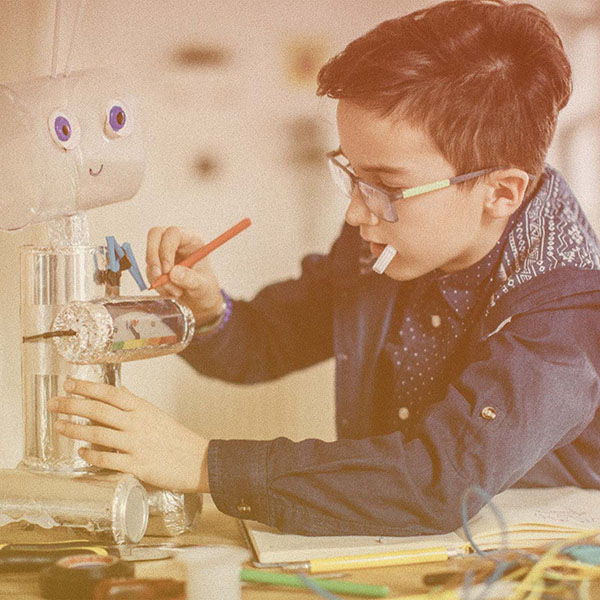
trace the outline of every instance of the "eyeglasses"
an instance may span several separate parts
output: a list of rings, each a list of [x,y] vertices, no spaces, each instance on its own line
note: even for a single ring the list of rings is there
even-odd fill
[[[340,148],[326,154],[332,178],[337,187],[350,198],[355,187],[359,190],[360,196],[370,211],[378,217],[388,222],[398,222],[398,215],[394,203],[401,199],[409,198],[444,188],[485,175],[494,171],[500,170],[504,167],[495,167],[484,169],[418,186],[391,191],[383,187],[371,184],[361,179],[350,170],[350,164],[344,165],[338,160],[339,156],[344,156]],[[530,181],[534,181],[534,176],[528,174]]]

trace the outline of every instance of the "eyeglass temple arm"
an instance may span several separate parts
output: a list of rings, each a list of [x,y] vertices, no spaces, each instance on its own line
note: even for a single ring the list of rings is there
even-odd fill
[[[504,169],[506,167],[492,167],[467,174],[454,177],[449,179],[450,184],[456,184],[478,177],[488,174],[492,172]],[[535,180],[535,176],[528,173],[526,174],[531,182]]]

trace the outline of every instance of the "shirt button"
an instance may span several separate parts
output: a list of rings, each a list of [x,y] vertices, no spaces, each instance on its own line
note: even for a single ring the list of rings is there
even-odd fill
[[[481,417],[487,420],[491,420],[495,419],[497,415],[496,410],[492,407],[488,406],[483,408],[480,413]]]
[[[398,417],[402,420],[406,420],[410,417],[410,412],[408,408],[406,407],[401,407],[398,411]]]
[[[439,315],[432,315],[431,318],[431,325],[435,328],[436,328],[440,327],[441,323],[441,319]]]
[[[339,353],[337,356],[338,360],[341,362],[348,360],[348,355],[345,353]]]
[[[236,508],[237,508],[238,512],[243,513],[241,514],[248,515],[251,511],[251,507],[242,499],[238,504]]]

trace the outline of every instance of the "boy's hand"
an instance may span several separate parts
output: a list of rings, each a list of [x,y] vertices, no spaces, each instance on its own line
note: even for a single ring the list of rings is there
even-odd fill
[[[200,238],[177,227],[154,227],[148,233],[146,259],[147,266],[146,271],[148,279],[152,284],[162,273],[168,273],[171,281],[157,288],[158,294],[173,296],[191,309],[194,315],[197,325],[202,325],[211,321],[218,317],[222,309],[223,299],[218,282],[210,266],[207,258],[202,259],[191,268],[180,266],[173,266],[204,245]]]
[[[57,420],[54,425],[56,431],[69,438],[82,440],[119,451],[102,451],[91,448],[81,448],[79,453],[82,458],[95,466],[133,474],[141,480],[160,488],[183,492],[208,492],[208,473],[206,461],[208,442],[170,417],[152,404],[136,396],[124,388],[117,388],[108,384],[71,379],[64,384],[68,393],[84,396],[86,398],[62,397],[52,398],[49,403],[50,412],[86,417],[94,422],[88,425],[78,424],[63,420]]]

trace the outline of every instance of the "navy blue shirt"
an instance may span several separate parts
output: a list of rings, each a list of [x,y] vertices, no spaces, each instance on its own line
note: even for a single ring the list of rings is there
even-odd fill
[[[596,415],[600,397],[600,246],[580,207],[560,174],[548,166],[535,196],[514,215],[494,250],[477,264],[451,275],[434,272],[412,282],[400,283],[372,272],[363,261],[364,245],[356,229],[345,225],[329,254],[305,257],[301,277],[267,286],[251,302],[235,301],[229,323],[215,336],[200,337],[181,354],[201,373],[242,384],[273,379],[334,356],[336,363],[336,441],[304,440],[212,440],[209,445],[208,466],[211,494],[218,508],[231,515],[255,519],[286,531],[307,534],[368,534],[409,535],[450,531],[461,525],[461,498],[470,485],[477,484],[492,496],[509,487],[573,485],[600,489],[600,417]],[[483,501],[473,498],[469,505],[469,515],[480,509]]]
[[[451,364],[450,359],[462,345],[477,316],[476,310],[477,299],[486,293],[493,281],[493,269],[497,264],[504,242],[503,237],[487,255],[466,269],[453,273],[447,273],[437,270],[413,281],[398,283],[399,291],[390,326],[379,362],[378,384],[375,405],[376,430],[382,433],[399,429],[409,436],[412,424],[418,421],[426,407],[442,399],[445,393]]]

